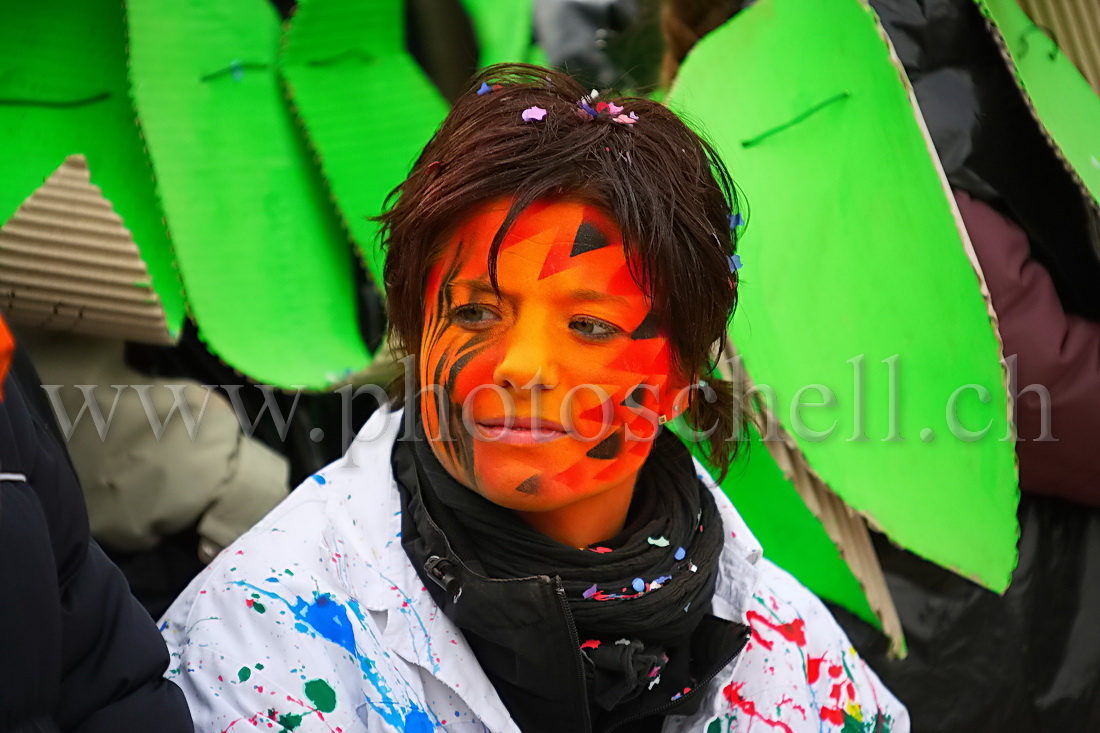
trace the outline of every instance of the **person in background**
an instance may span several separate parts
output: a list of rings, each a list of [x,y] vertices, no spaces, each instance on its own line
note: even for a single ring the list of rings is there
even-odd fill
[[[0,730],[12,733],[159,731],[173,733],[193,730],[186,701],[178,686],[162,678],[168,663],[168,653],[151,618],[130,594],[125,579],[91,538],[81,490],[31,365],[23,353],[17,351],[9,374],[14,340],[0,317],[0,584],[3,594],[0,615]]]

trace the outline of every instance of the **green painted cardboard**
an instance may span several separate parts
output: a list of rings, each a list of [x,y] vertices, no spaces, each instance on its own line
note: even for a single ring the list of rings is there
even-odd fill
[[[404,49],[403,5],[391,0],[302,0],[290,25],[280,56],[280,70],[309,139],[319,156],[319,163],[342,217],[377,283],[382,283],[383,254],[377,242],[378,227],[367,218],[381,212],[386,195],[405,178],[415,159],[448,112],[447,104]]]
[[[758,431],[750,427],[748,438],[727,475],[720,484],[762,546],[767,559],[794,575],[817,595],[842,606],[878,628],[882,625],[871,609],[863,590],[819,520],[810,512],[792,484],[784,475],[764,444]],[[699,444],[686,438],[691,434],[679,419],[670,425],[703,464],[707,463]]]
[[[740,305],[730,332],[750,376],[762,390],[775,390],[773,409],[823,482],[898,544],[999,592],[1007,587],[1016,559],[1018,483],[999,341],[972,254],[903,75],[871,10],[859,0],[761,0],[700,42],[686,59],[670,98],[672,106],[696,121],[716,144],[746,198],[748,224],[741,239]],[[805,578],[818,560],[808,555],[794,574]]]
[[[6,221],[24,200],[72,154],[85,154],[93,183],[99,186],[134,237],[162,304],[172,339],[178,336],[186,310],[150,167],[129,95],[126,71],[126,32],[121,4],[102,0],[61,0],[46,4],[7,4],[0,12],[0,47],[5,50],[0,62],[0,222]]]
[[[190,306],[201,339],[226,363],[255,381],[285,388],[300,386],[319,390],[368,365],[370,358],[358,334],[353,253],[287,104],[275,70],[281,27],[274,10],[265,0],[170,2],[166,0],[146,0],[128,4],[130,69],[133,97],[142,123]]]
[[[1076,67],[1041,29],[1035,25],[1013,0],[977,0],[984,14],[995,24],[1012,63],[1017,81],[1028,97],[1039,120],[1094,199],[1100,204],[1100,99]]]

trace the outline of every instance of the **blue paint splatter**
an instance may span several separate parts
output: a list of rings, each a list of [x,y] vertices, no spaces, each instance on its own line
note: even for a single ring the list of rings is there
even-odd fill
[[[404,721],[406,733],[431,733],[435,727],[431,719],[421,710],[415,708],[407,714]]]
[[[312,604],[297,595],[293,602],[275,593],[243,581],[235,581],[233,584],[251,589],[283,603],[300,622],[294,625],[299,632],[308,633],[310,628],[318,635],[346,650],[357,661],[364,676],[379,693],[382,701],[376,702],[367,697],[367,703],[382,719],[397,730],[432,731],[431,721],[415,704],[411,704],[411,710],[407,713],[399,709],[393,698],[393,693],[372,660],[362,655],[355,645],[354,631],[345,606],[336,601],[328,593],[315,593]],[[425,729],[414,715],[419,712],[430,726]],[[419,728],[405,729],[410,716]]]
[[[324,476],[320,474],[314,474],[310,477],[313,479],[320,485],[325,485],[327,482]]]

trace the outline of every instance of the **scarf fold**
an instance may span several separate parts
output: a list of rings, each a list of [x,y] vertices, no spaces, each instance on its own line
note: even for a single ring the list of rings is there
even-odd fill
[[[417,418],[413,439],[398,439],[392,458],[402,493],[402,509],[425,537],[441,531],[449,548],[435,548],[434,553],[450,551],[467,570],[486,579],[507,580],[546,576],[559,580],[578,635],[590,710],[594,717],[634,700],[663,681],[662,689],[693,687],[687,656],[693,632],[709,612],[716,581],[717,562],[723,546],[721,522],[713,496],[698,479],[689,453],[677,437],[663,430],[639,474],[624,530],[614,537],[585,549],[566,546],[536,531],[511,510],[497,506],[455,480],[437,461]],[[418,573],[424,574],[425,553],[402,540]],[[450,602],[440,606],[462,628]],[[497,689],[508,708],[507,690]]]

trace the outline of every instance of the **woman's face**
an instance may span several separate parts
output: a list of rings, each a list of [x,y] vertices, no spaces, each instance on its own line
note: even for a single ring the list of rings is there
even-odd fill
[[[633,482],[651,447],[661,403],[677,385],[670,383],[671,355],[667,336],[652,325],[649,300],[630,275],[617,224],[601,209],[582,203],[554,199],[537,201],[520,215],[500,248],[497,266],[499,297],[493,290],[488,277],[488,250],[511,202],[493,202],[462,220],[429,273],[420,360],[421,411],[426,433],[441,464],[459,481],[499,505],[523,511],[550,511]]]

